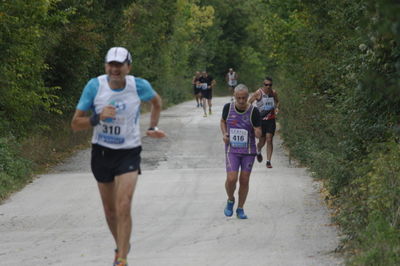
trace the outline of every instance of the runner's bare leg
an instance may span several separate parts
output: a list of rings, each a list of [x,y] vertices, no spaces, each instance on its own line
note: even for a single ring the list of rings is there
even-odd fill
[[[131,234],[132,229],[132,225],[131,208],[133,195],[136,185],[138,177],[138,171],[133,172],[129,172],[115,177],[116,186],[115,195],[117,218],[117,227],[118,257],[121,258],[126,259],[128,253]]]
[[[234,200],[234,193],[236,189],[236,185],[238,178],[238,172],[228,172],[227,174],[227,178],[225,184],[226,192],[229,200]]]
[[[249,188],[249,180],[251,172],[242,172],[240,173],[239,182],[240,186],[239,187],[239,191],[238,208],[243,208],[245,202],[248,194]]]
[[[266,136],[267,148],[267,160],[270,161],[271,161],[273,150],[273,134],[269,133],[268,132]]]

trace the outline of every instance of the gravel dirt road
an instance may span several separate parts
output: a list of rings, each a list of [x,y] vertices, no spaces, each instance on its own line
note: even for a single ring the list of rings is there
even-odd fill
[[[245,209],[249,219],[226,218],[223,213],[226,197],[224,188],[225,174],[224,149],[219,127],[219,122],[223,106],[230,98],[214,98],[213,115],[203,119],[201,108],[196,108],[193,101],[183,103],[163,111],[159,127],[168,133],[168,138],[163,140],[143,138],[142,171],[133,201],[134,228],[132,238],[132,250],[128,257],[129,265],[148,266],[220,266],[315,265],[341,265],[342,261],[334,252],[339,240],[337,228],[331,225],[330,215],[319,193],[319,184],[310,177],[306,170],[289,163],[278,135],[274,140],[273,169],[267,169],[264,164],[256,163],[250,181],[250,189]],[[0,207],[0,265],[34,266],[38,265],[95,266],[112,264],[114,244],[106,225],[96,184],[89,167],[90,151],[84,149],[48,174],[43,175],[4,202]],[[142,131],[148,127],[148,115],[142,115]]]

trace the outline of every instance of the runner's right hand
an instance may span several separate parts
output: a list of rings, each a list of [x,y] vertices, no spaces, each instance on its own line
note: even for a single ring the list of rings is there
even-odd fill
[[[223,140],[225,144],[229,144],[229,134],[226,133],[223,137]]]

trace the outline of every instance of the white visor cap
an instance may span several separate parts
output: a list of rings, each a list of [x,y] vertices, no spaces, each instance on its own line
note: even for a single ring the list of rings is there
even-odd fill
[[[108,50],[105,60],[106,63],[115,62],[123,63],[128,62],[126,63],[130,64],[132,63],[132,59],[131,55],[127,49],[123,47],[113,47]]]

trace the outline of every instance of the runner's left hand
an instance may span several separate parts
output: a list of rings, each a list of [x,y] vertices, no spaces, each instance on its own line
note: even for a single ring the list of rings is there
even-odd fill
[[[146,135],[153,138],[162,138],[166,137],[166,133],[163,131],[157,128],[152,128],[154,129],[149,129],[146,131]]]

